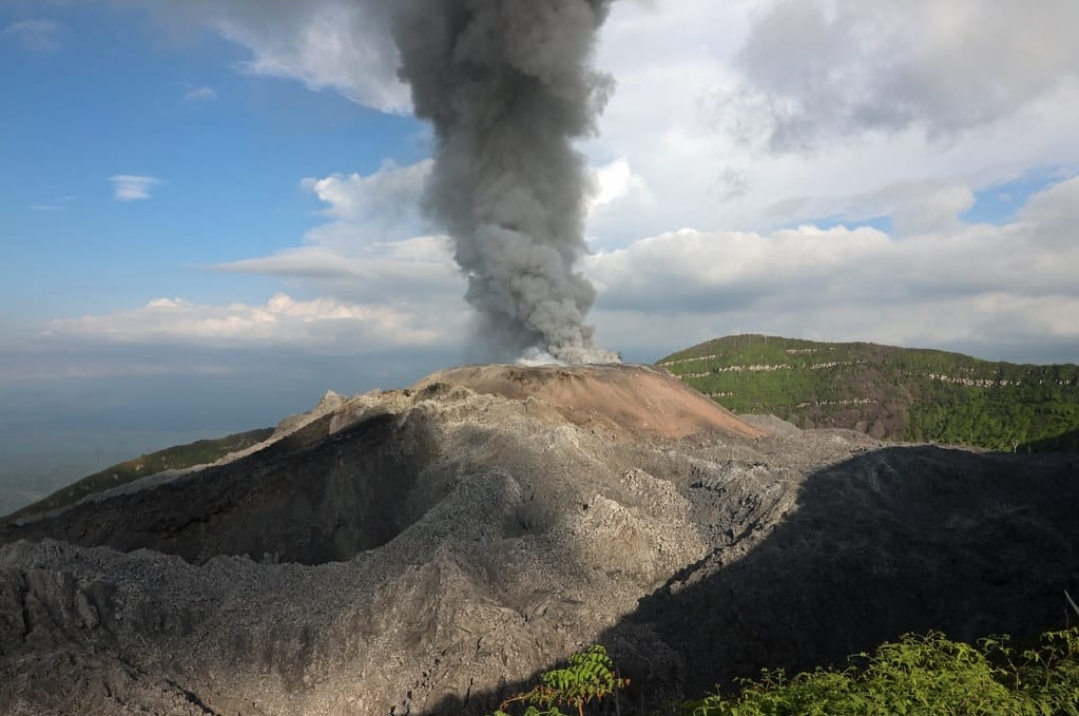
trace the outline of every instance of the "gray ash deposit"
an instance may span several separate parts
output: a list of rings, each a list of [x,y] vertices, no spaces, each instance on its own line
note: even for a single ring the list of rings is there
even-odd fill
[[[777,430],[773,420],[741,420],[657,369],[639,366],[475,366],[440,372],[410,388],[328,399],[310,414],[291,419],[262,447],[217,465],[147,480],[54,513],[0,525],[0,712],[7,714],[388,714],[485,713],[507,692],[584,644],[600,640],[638,687],[629,695],[644,707],[770,666],[804,667],[831,662],[906,632],[938,629],[967,640],[1002,630],[1021,634],[1063,624],[1062,590],[1079,591],[1079,484],[1075,456],[1012,456],[912,445],[886,446],[854,432]]]

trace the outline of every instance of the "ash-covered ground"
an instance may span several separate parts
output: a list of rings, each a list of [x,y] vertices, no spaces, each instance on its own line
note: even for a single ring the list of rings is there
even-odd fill
[[[386,714],[485,713],[508,692],[584,644],[602,641],[635,687],[628,697],[644,710],[769,666],[804,667],[831,662],[909,631],[941,630],[965,640],[1003,631],[1021,634],[1063,625],[1063,589],[1079,592],[1077,456],[1011,456],[914,445],[886,446],[853,431],[802,431],[770,418],[738,418],[660,370],[640,365],[562,367],[476,366],[438,372],[407,390],[380,391],[349,398],[330,395],[311,413],[286,420],[267,444],[213,466],[151,478],[46,516],[0,526],[0,712],[7,714]]]

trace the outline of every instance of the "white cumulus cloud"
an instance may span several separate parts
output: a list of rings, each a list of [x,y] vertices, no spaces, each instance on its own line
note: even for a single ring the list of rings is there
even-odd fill
[[[328,205],[324,214],[338,219],[370,221],[376,219],[388,222],[398,222],[406,219],[415,223],[420,198],[433,164],[432,160],[425,160],[409,166],[401,167],[388,159],[375,173],[365,176],[354,173],[347,175],[335,174],[322,178],[304,178],[302,186]]]
[[[253,56],[241,65],[242,70],[251,74],[300,80],[313,89],[334,89],[357,102],[381,111],[403,113],[411,109],[409,88],[397,78],[397,53],[388,31],[388,22],[381,3],[326,0],[319,2],[301,2],[274,0],[256,3],[238,0],[214,4],[209,22],[225,37],[247,48]]]
[[[114,188],[114,199],[121,201],[127,201],[146,200],[151,198],[151,188],[160,183],[160,179],[150,176],[126,175],[113,175],[109,179]]]
[[[453,260],[451,242],[446,236],[423,233],[427,227],[418,208],[432,161],[426,160],[403,168],[389,161],[369,175],[352,174],[303,179],[301,185],[326,205],[321,214],[327,221],[310,229],[302,238],[302,245],[269,255],[214,265],[214,271],[271,275],[290,281],[300,281],[318,291],[355,301],[406,303],[413,306],[428,306],[427,313],[443,315],[448,322],[463,306],[464,281]]]
[[[1015,220],[1001,225],[962,223],[955,215],[927,224],[916,233],[899,236],[868,227],[823,229],[808,225],[769,233],[683,230],[636,241],[625,248],[589,256],[585,268],[600,290],[597,319],[603,338],[620,347],[671,349],[727,333],[750,331],[835,340],[870,340],[901,345],[951,347],[975,352],[985,357],[1053,355],[1057,360],[1074,360],[1079,353],[1079,284],[1075,280],[1075,267],[1079,265],[1079,177],[1057,183],[1031,198]],[[965,205],[961,188],[946,189],[939,205],[957,212]]]
[[[440,332],[409,311],[389,305],[363,305],[325,297],[306,300],[296,299],[285,293],[277,293],[263,305],[233,304],[222,306],[196,304],[177,298],[154,299],[141,308],[114,313],[51,321],[44,336],[51,339],[76,339],[125,344],[175,344],[227,348],[264,345],[300,346],[314,352],[335,349],[352,352],[365,352],[365,346],[382,348],[428,346],[442,339]]]

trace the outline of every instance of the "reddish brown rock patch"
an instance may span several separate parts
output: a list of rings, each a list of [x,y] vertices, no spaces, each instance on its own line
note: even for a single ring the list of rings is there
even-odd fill
[[[457,367],[435,373],[411,387],[413,391],[420,391],[438,384],[465,387],[475,392],[519,400],[534,399],[545,402],[574,424],[585,426],[603,425],[665,438],[681,438],[703,432],[716,432],[726,436],[752,438],[763,436],[765,432],[744,422],[732,413],[683,383],[666,371],[643,365],[524,366],[495,364]]]

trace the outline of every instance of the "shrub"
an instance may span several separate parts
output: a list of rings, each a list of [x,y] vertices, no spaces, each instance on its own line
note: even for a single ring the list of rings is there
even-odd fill
[[[1022,650],[1012,649],[1006,636],[982,639],[977,647],[949,640],[936,631],[926,636],[905,635],[899,642],[882,644],[874,654],[857,654],[845,670],[819,669],[787,679],[783,671],[764,671],[760,679],[743,681],[740,694],[729,697],[719,694],[673,706],[670,713],[679,716],[889,716],[900,713],[912,716],[1053,716],[1058,715],[1079,716],[1079,628],[1044,634],[1036,647]]]
[[[563,706],[575,708],[578,716],[583,716],[585,705],[604,698],[627,686],[630,680],[617,676],[604,647],[596,643],[568,657],[568,667],[549,671],[541,674],[541,683],[529,691],[517,694],[503,701],[492,716],[511,716],[507,709],[516,706],[524,706],[523,716],[567,716],[558,707]]]

